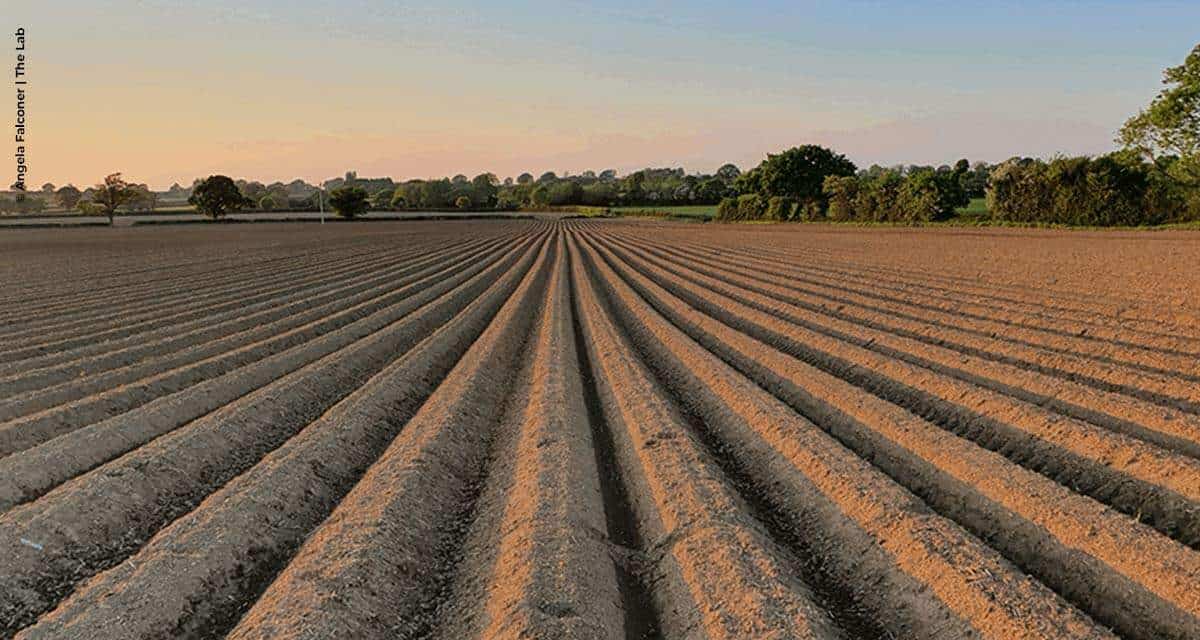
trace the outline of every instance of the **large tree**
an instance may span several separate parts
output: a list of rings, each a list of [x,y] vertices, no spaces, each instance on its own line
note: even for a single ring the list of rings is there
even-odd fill
[[[227,176],[221,175],[214,175],[200,181],[194,186],[192,194],[188,199],[188,203],[194,205],[197,210],[215,220],[222,217],[230,212],[237,211],[245,207],[253,206],[254,202],[242,194],[235,182]]]
[[[1153,99],[1149,106],[1128,120],[1120,130],[1117,140],[1126,147],[1152,159],[1158,157],[1164,160],[1170,174],[1176,179],[1193,187],[1200,187],[1200,43],[1192,50],[1181,65],[1166,69],[1163,74],[1164,89]]]
[[[823,184],[826,176],[853,176],[857,168],[851,161],[827,148],[816,145],[802,145],[777,154],[769,155],[752,173],[757,173],[756,179],[744,180],[744,184],[757,184],[758,190],[766,197],[778,196],[798,199],[807,202],[824,201]]]
[[[344,186],[331,191],[329,201],[337,214],[345,218],[353,218],[366,212],[369,207],[368,193],[365,189],[355,186]]]
[[[1185,156],[1200,155],[1200,45],[1196,45],[1181,65],[1166,69],[1163,74],[1164,88],[1147,108],[1128,120],[1120,131],[1118,141],[1129,147],[1151,154],[1157,152]]]
[[[96,185],[93,189],[92,201],[101,213],[107,216],[111,227],[117,208],[128,202],[137,196],[135,188],[121,178],[120,172],[105,176],[103,183]]]

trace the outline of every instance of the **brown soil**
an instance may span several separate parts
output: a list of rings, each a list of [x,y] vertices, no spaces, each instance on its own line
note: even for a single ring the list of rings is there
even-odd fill
[[[0,638],[521,638],[1200,638],[1200,274],[1200,234],[698,225],[643,221],[499,220],[11,231],[0,238]]]

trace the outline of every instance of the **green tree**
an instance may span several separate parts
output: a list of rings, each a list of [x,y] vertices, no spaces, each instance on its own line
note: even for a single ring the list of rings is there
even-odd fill
[[[61,206],[68,210],[75,209],[82,196],[80,190],[72,185],[66,185],[58,189],[55,193],[57,200]]]
[[[224,216],[228,213],[238,211],[245,207],[253,206],[254,202],[243,195],[234,181],[226,175],[213,175],[198,182],[193,189],[192,195],[188,199],[188,203],[196,207],[198,211],[215,220]]]
[[[368,193],[365,189],[355,186],[343,186],[330,191],[329,203],[339,216],[346,218],[353,218],[366,212],[369,207]]]
[[[1120,130],[1117,140],[1130,150],[1149,158],[1169,179],[1162,185],[1164,190],[1173,193],[1169,196],[1185,202],[1191,219],[1200,219],[1200,43],[1192,50],[1181,65],[1166,69],[1163,74],[1163,84],[1167,86],[1155,97],[1149,106],[1128,120]]]
[[[803,145],[768,157],[756,170],[761,174],[758,180],[759,191],[765,196],[783,196],[797,199],[804,202],[824,202],[823,185],[826,177],[854,175],[856,168],[851,161],[827,148],[816,145]]]
[[[384,189],[373,194],[370,199],[372,208],[379,210],[385,210],[392,206],[394,195],[394,190]]]
[[[834,221],[848,221],[857,218],[856,203],[860,188],[860,182],[867,179],[854,176],[828,176],[823,183],[823,189],[828,201],[827,218]]]
[[[727,184],[732,184],[742,173],[736,165],[729,163],[727,163],[718,168],[715,175],[716,177]]]
[[[421,207],[424,181],[416,180],[411,180],[396,186],[391,202],[393,209],[416,209]]]
[[[714,204],[719,202],[724,196],[728,188],[725,182],[718,178],[709,178],[699,183],[695,193],[695,198],[697,202],[704,204]]]
[[[103,183],[96,185],[93,189],[92,201],[97,211],[102,214],[107,216],[111,227],[117,208],[134,198],[137,194],[131,185],[121,178],[120,172],[105,176]]]
[[[548,186],[549,194],[550,204],[557,206],[581,203],[584,193],[583,187],[574,181],[562,180]]]
[[[451,203],[450,195],[453,189],[453,185],[449,179],[444,178],[439,180],[431,180],[421,183],[420,190],[420,206],[424,208],[435,209],[449,206]]]
[[[495,207],[497,200],[499,180],[493,173],[485,173],[479,175],[472,179],[471,184],[473,192],[472,202],[485,207]]]
[[[278,204],[272,195],[264,195],[259,201],[258,206],[261,211],[272,211],[277,208]]]
[[[471,198],[464,196],[459,196],[455,201],[455,207],[461,210],[470,208],[472,204]]]
[[[1156,153],[1173,154],[1182,157],[1194,157],[1200,155],[1200,44],[1197,44],[1181,65],[1165,69],[1163,76],[1164,88],[1146,109],[1129,119],[1120,130],[1117,142],[1152,156]]]

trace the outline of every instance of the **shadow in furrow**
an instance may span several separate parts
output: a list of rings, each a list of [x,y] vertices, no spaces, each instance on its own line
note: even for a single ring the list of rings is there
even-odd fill
[[[573,324],[575,347],[579,360],[587,417],[592,433],[593,445],[604,507],[609,541],[621,550],[628,550],[632,552],[614,560],[624,612],[625,637],[629,640],[659,640],[662,636],[650,595],[640,577],[636,566],[632,566],[644,543],[638,530],[626,489],[620,478],[616,462],[612,437],[604,418],[595,382],[594,370],[578,317],[582,312],[577,300],[572,261],[568,261],[569,277],[569,293],[576,320]]]
[[[712,461],[716,463],[744,503],[752,517],[778,545],[780,556],[808,588],[819,605],[849,638],[888,638],[889,634],[853,596],[844,583],[834,578],[822,565],[818,556],[799,534],[796,526],[783,516],[784,510],[771,501],[769,493],[755,483],[749,473],[733,456],[726,452],[726,446],[710,429],[703,418],[684,401],[687,391],[663,369],[662,364],[648,355],[638,337],[622,326],[621,331],[635,350],[638,357],[662,388],[669,391],[669,401],[678,414],[684,418]],[[611,312],[616,305],[606,287],[597,287],[601,300]],[[584,254],[583,258],[590,264],[592,257]]]

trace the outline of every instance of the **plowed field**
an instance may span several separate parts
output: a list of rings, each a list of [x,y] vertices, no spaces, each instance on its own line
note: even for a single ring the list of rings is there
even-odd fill
[[[0,245],[0,637],[94,639],[829,638],[1200,638],[1200,234],[726,226],[644,222],[507,220],[497,221],[9,231]]]

